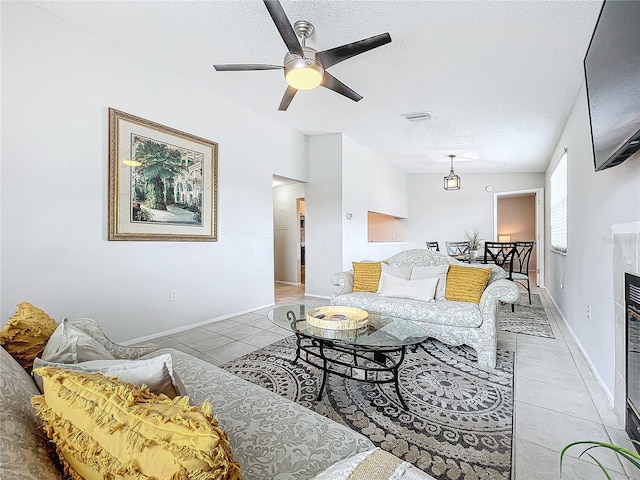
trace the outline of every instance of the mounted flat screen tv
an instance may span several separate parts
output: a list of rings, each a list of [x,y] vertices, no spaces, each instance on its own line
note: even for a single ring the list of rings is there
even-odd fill
[[[589,46],[584,59],[584,63],[593,147],[595,170],[599,171],[620,164],[640,149],[640,1],[606,0],[603,5]]]

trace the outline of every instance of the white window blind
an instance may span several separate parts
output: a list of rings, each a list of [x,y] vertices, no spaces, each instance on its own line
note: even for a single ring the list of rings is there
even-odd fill
[[[567,250],[567,151],[566,148],[561,158],[550,177],[550,216],[551,250],[558,253],[566,254]]]

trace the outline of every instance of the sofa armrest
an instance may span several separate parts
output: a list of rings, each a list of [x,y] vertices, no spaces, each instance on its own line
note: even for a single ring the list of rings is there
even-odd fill
[[[515,283],[507,279],[499,279],[489,284],[482,295],[479,306],[482,312],[484,318],[486,318],[487,314],[492,314],[494,316],[499,302],[510,303],[515,303],[519,298],[519,291]]]
[[[87,318],[77,318],[70,321],[71,325],[81,330],[89,335],[108,350],[116,359],[134,359],[147,354],[155,352],[157,348],[155,344],[149,344],[134,346],[127,346],[114,343],[106,336],[95,320]]]
[[[401,478],[404,480],[435,480],[431,476],[406,461],[404,461],[392,454],[377,447],[368,451],[358,453],[335,464],[313,477],[313,480],[347,480],[353,478],[366,478],[370,480],[389,480]]]
[[[340,287],[338,291],[333,295],[341,295],[353,292],[353,284],[354,280],[353,271],[344,271],[332,275],[331,279],[332,285]]]

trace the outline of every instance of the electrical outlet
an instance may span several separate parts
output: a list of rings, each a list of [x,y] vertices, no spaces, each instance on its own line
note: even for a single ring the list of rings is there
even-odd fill
[[[590,321],[592,317],[592,312],[591,305],[589,304],[587,304],[587,317]]]
[[[175,290],[169,290],[169,301],[176,301],[177,299],[177,291]]]

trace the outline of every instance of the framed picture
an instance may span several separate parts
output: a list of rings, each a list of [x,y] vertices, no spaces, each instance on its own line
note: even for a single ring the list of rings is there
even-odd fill
[[[110,108],[109,113],[109,240],[166,241],[217,241],[217,143]]]

